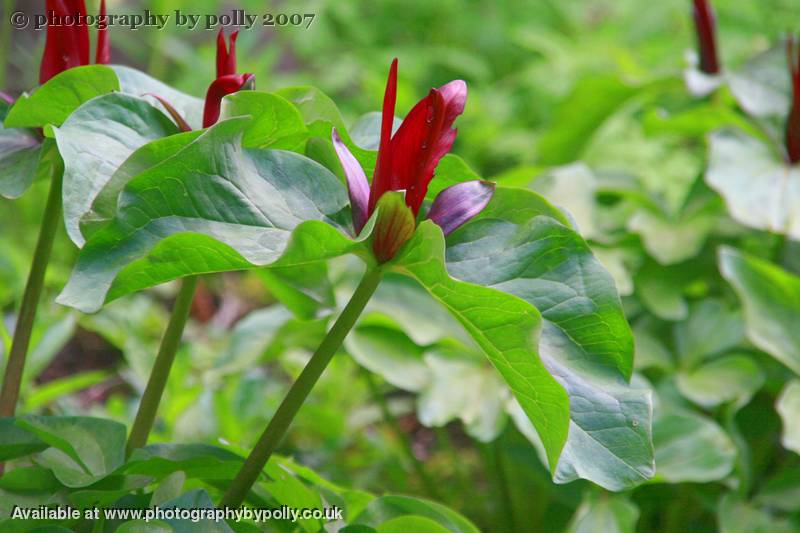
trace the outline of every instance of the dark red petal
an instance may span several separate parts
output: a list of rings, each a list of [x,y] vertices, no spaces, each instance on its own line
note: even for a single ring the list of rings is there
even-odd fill
[[[694,6],[693,12],[700,58],[700,70],[705,73],[710,74],[717,74],[721,70],[717,53],[715,19],[714,12],[708,0],[693,0]]]
[[[335,128],[332,131],[332,142],[345,174],[351,206],[352,217],[356,234],[359,234],[369,217],[368,212],[368,206],[370,190],[366,176],[360,164],[352,154],[342,140]]]
[[[398,61],[395,57],[391,65],[384,96],[382,114],[381,136],[378,155],[374,172],[369,202],[369,216],[373,212],[378,200],[386,191],[391,190],[390,171],[392,158],[391,147],[391,136],[396,104],[397,80],[397,71]]]
[[[88,27],[84,24],[79,26],[52,25],[47,28],[45,49],[40,68],[40,83],[44,83],[56,75],[70,68],[89,64],[89,48],[90,48]],[[46,11],[60,17],[70,16],[74,17],[78,14],[85,16],[86,11],[84,0],[46,0]]]
[[[230,35],[230,48],[227,47],[225,39],[224,29],[220,29],[217,38],[217,57],[216,62],[217,72],[216,76],[219,78],[224,76],[236,74],[237,65],[235,45],[238,37],[238,30]]]
[[[441,227],[444,235],[448,235],[480,213],[489,203],[494,193],[495,183],[479,180],[459,183],[447,188],[440,192],[435,199],[427,217]]]
[[[452,148],[457,132],[452,127],[453,122],[464,110],[467,92],[466,84],[460,79],[447,84],[440,89],[434,89],[410,111],[391,141],[392,165],[390,172],[390,181],[392,190],[406,190],[406,202],[416,216],[427,192],[428,186],[441,159]]]
[[[215,80],[210,86],[206,95],[203,122],[203,127],[206,128],[216,123],[220,114],[221,102],[224,96],[237,92],[240,90],[253,88],[254,75],[250,74],[235,74],[221,77]]]
[[[95,63],[98,64],[108,64],[110,61],[110,46],[107,26],[98,29],[98,36]],[[107,13],[105,0],[101,0],[100,9],[100,17],[105,18]]]

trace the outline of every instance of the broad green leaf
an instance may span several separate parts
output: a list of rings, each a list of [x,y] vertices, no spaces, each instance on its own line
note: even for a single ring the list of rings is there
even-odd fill
[[[720,247],[718,257],[720,272],[734,288],[743,304],[747,336],[751,342],[777,359],[796,373],[800,374],[800,330],[797,326],[797,320],[800,315],[800,278],[766,261],[750,256],[730,247]]]
[[[34,434],[51,447],[36,457],[36,463],[52,470],[55,476],[60,482],[69,487],[83,487],[91,484],[113,472],[123,464],[126,433],[126,427],[116,422],[97,418],[79,417],[49,417],[27,416],[16,419],[16,425]]]
[[[367,369],[378,374],[391,384],[401,389],[414,392],[419,392],[427,386],[430,380],[429,369],[423,357],[425,349],[417,345],[403,332],[397,329],[380,325],[363,325],[363,319],[362,324],[351,332],[345,341],[346,349],[358,363]]]
[[[174,107],[193,129],[200,129],[202,125],[202,120],[204,105],[204,100],[181,92],[142,72],[126,66],[118,65],[111,66],[119,81],[119,85],[122,92],[138,97],[144,97],[150,94],[154,94],[164,99]],[[156,107],[161,108],[161,104],[155,98],[148,96]]]
[[[291,472],[284,468],[276,461],[271,461],[263,468],[269,480],[258,483],[279,503],[295,509],[312,508],[322,508],[322,502],[320,495],[306,485]],[[308,533],[316,533],[322,528],[324,521],[317,519],[311,518],[307,519],[299,519],[298,524]]]
[[[589,167],[582,163],[575,163],[554,169],[537,178],[530,187],[541,194],[554,204],[566,210],[575,221],[578,230],[584,238],[590,239],[598,235],[598,230],[595,218],[595,195],[597,191],[597,180]]]
[[[246,148],[272,148],[299,151],[304,143],[308,135],[308,131],[297,108],[284,98],[276,94],[252,91],[242,91],[226,96],[222,102],[220,120],[240,116],[250,116],[254,119],[247,128],[243,136],[242,143]]]
[[[147,143],[132,153],[113,173],[97,192],[90,210],[84,214],[80,221],[80,231],[87,239],[100,228],[106,224],[115,216],[118,204],[118,197],[129,181],[139,174],[174,157],[180,157],[181,151],[197,139],[204,132],[200,131],[193,131],[173,135]]]
[[[709,162],[705,177],[705,182],[723,197],[731,216],[743,225],[786,235],[796,239],[800,238],[800,217],[796,208],[800,201],[800,168],[788,165],[764,142],[736,130],[722,130],[711,135]]]
[[[776,409],[782,420],[783,427],[781,441],[783,446],[787,449],[800,454],[800,380],[791,380],[784,388],[777,400],[776,405]]]
[[[164,519],[164,522],[170,525],[174,533],[191,533],[199,531],[210,533],[218,532],[221,533],[233,533],[233,530],[229,527],[225,521],[218,521],[207,518],[195,520],[191,517],[191,513],[199,509],[205,509],[209,510],[215,508],[214,504],[206,490],[198,489],[185,493],[179,497],[162,504],[162,508],[169,509],[169,508],[184,509],[188,511],[188,517],[184,519],[180,518],[176,519]]]
[[[747,404],[755,392],[763,385],[765,377],[758,365],[749,355],[734,354],[725,356],[703,364],[697,368],[680,372],[676,377],[676,384],[678,388],[685,397],[702,407],[709,408],[728,402],[734,402],[737,408]]]
[[[41,451],[47,448],[48,444],[41,439],[34,433],[18,426],[13,418],[2,418],[0,421],[0,461],[17,458]]]
[[[675,330],[675,343],[681,364],[685,367],[693,367],[709,356],[719,354],[740,344],[744,339],[744,322],[740,311],[731,309],[719,299],[708,298],[699,301],[691,305],[688,319],[676,325]]]
[[[637,293],[645,307],[656,316],[664,320],[674,321],[685,320],[688,316],[689,308],[683,293],[687,282],[693,275],[689,269],[677,266],[661,267],[653,261],[644,265],[637,273],[634,279]]]
[[[357,245],[332,225],[342,216],[348,204],[344,188],[330,172],[308,159],[288,152],[242,148],[240,141],[243,129],[249,121],[239,118],[218,123],[174,157],[145,171],[129,182],[120,197],[120,207],[115,219],[92,236],[82,251],[69,282],[58,299],[60,303],[91,312],[98,310],[104,302],[187,274],[242,269],[274,263],[280,266],[312,262],[354,251]]]
[[[427,221],[422,223],[412,238],[394,261],[394,268],[414,278],[448,309],[474,339],[502,375],[541,436],[551,464],[555,464],[566,439],[569,420],[569,405],[566,393],[549,373],[539,357],[537,341],[542,326],[541,316],[535,307],[512,295],[493,289],[458,281],[450,277],[444,265],[444,239],[440,229],[431,222]]]
[[[504,408],[509,396],[508,389],[492,368],[488,368],[479,361],[473,361],[463,357],[456,358],[449,355],[450,351],[464,353],[460,350],[434,349],[425,355],[425,362],[430,372],[430,382],[420,393],[417,402],[417,414],[421,423],[429,427],[441,427],[457,417],[464,423],[467,434],[481,442],[490,442],[497,438],[505,425],[507,419]]]
[[[691,259],[700,252],[708,236],[715,226],[718,218],[714,209],[708,208],[683,211],[676,217],[669,217],[660,212],[644,209],[638,210],[631,218],[628,223],[628,230],[641,236],[645,248],[650,256],[663,265],[670,265]]]
[[[375,530],[379,533],[405,533],[412,531],[422,533],[448,533],[449,530],[440,525],[435,521],[426,517],[416,516],[403,516],[391,519],[378,526]]]
[[[639,509],[624,496],[597,494],[593,492],[587,492],[587,495],[575,513],[567,530],[570,533],[594,533],[598,532],[609,533],[632,533],[636,530],[636,526],[639,516]]]
[[[437,524],[446,531],[453,533],[478,533],[478,529],[467,519],[454,511],[438,503],[422,499],[407,496],[391,495],[386,495],[372,500],[365,510],[353,523],[357,525],[365,525],[376,528],[382,524],[396,518],[407,516],[413,516],[425,518]]]
[[[720,533],[792,533],[797,531],[797,526],[787,519],[778,518],[764,509],[760,509],[748,502],[738,501],[733,494],[728,494],[722,498],[717,510],[717,516]]]
[[[654,481],[662,481],[670,483],[692,482],[703,483],[720,480],[732,472],[736,455],[736,448],[728,435],[713,421],[702,416],[689,413],[669,413],[656,419],[653,426],[653,433],[657,470]]]
[[[605,121],[613,113],[632,96],[636,93],[636,89],[624,84],[614,77],[593,77],[580,80],[571,93],[557,108],[551,126],[538,142],[537,151],[540,163],[551,165],[564,164],[579,159],[583,150],[591,139],[593,134]]]
[[[495,288],[522,298],[541,312],[544,319],[538,351],[546,368],[567,391],[571,405],[582,406],[570,411],[569,438],[559,461],[554,461],[541,428],[537,429],[548,453],[548,460],[558,483],[584,477],[615,490],[643,481],[653,473],[650,430],[652,406],[649,392],[630,387],[626,382],[632,370],[633,338],[625,319],[611,277],[592,256],[588,247],[578,234],[549,216],[519,218],[513,209],[504,209],[502,193],[479,218],[460,229],[448,239],[447,266],[449,273],[458,279]],[[533,203],[536,194],[516,190],[515,201]],[[503,375],[514,391],[509,376]],[[537,421],[528,413],[535,427]]]
[[[127,462],[118,472],[123,474],[149,476],[159,480],[163,479],[176,472],[183,471],[188,479],[214,479],[229,480],[233,478],[241,467],[242,461],[241,457],[229,451],[212,446],[200,444],[152,444],[142,448],[135,450]]]
[[[345,136],[347,131],[342,116],[333,100],[317,88],[310,86],[296,86],[279,89],[276,93],[291,102],[297,107],[310,131],[311,135],[329,139],[331,134],[331,125]]]
[[[778,45],[754,57],[739,69],[727,74],[727,80],[731,91],[738,102],[747,113],[757,117],[764,117],[774,115],[783,116],[789,108],[791,95],[789,71],[785,46]]]
[[[63,488],[63,485],[58,481],[50,470],[37,466],[31,466],[29,467],[17,467],[5,472],[2,478],[0,478],[0,489],[16,492],[19,491],[45,491],[53,493]]]
[[[380,143],[380,136],[382,116],[382,112],[377,111],[366,114],[359,118],[350,128],[349,132],[351,139],[356,145],[365,150],[370,150],[374,151],[378,150]],[[393,135],[402,122],[402,119],[394,117],[392,131]]]
[[[784,468],[778,471],[766,481],[753,500],[756,504],[766,507],[792,513],[800,510],[800,467],[795,466]]]
[[[35,178],[42,151],[41,144],[32,131],[24,129],[7,128],[0,124],[0,196],[12,199],[21,196],[27,189]]]
[[[97,195],[109,181],[122,163],[136,150],[150,141],[178,133],[178,129],[167,116],[143,99],[119,93],[114,93],[95,98],[79,107],[56,131],[56,140],[64,162],[63,196],[64,200],[64,218],[67,232],[74,243],[80,247],[86,242],[79,228],[80,219],[89,211]]]
[[[111,68],[101,65],[74,67],[55,76],[31,94],[20,97],[9,111],[5,121],[5,128],[36,128],[51,125],[60,126],[73,111],[92,98],[121,89],[120,84],[115,73]]]

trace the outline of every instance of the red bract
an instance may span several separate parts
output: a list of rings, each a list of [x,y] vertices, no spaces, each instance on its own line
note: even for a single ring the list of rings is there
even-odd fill
[[[720,71],[720,65],[717,53],[715,19],[714,12],[708,0],[693,0],[694,7],[693,12],[700,58],[700,70],[707,74],[718,74]]]
[[[454,121],[464,111],[467,89],[465,82],[457,79],[437,89],[431,89],[430,93],[413,107],[393,136],[392,131],[396,101],[397,59],[391,65],[383,105],[380,144],[371,188],[362,168],[343,142],[335,128],[332,133],[333,143],[347,178],[355,231],[359,233],[386,192],[403,191],[405,195],[405,205],[412,215],[403,219],[411,221],[412,227],[419,212],[438,163],[451,149],[457,133],[452,127]],[[482,181],[459,183],[443,191],[436,198],[428,217],[442,227],[444,233],[448,234],[478,214],[488,203],[494,191],[494,184]],[[392,239],[393,229],[376,227],[377,238],[372,242],[379,261],[389,260],[398,249],[397,239]],[[380,243],[393,242],[392,250],[383,250]],[[401,219],[394,214],[385,220],[395,222]],[[392,210],[400,209],[395,205],[391,205]],[[402,234],[409,234],[406,227]]]
[[[253,74],[236,74],[236,62],[235,43],[239,32],[234,32],[230,38],[230,48],[226,47],[224,32],[220,29],[217,42],[217,78],[210,86],[206,95],[203,122],[203,127],[208,127],[216,123],[219,118],[222,98],[240,90],[253,89],[255,84],[255,78]]]
[[[88,27],[85,23],[79,24],[48,24],[45,48],[40,69],[40,83],[43,84],[56,75],[71,68],[90,64],[90,48]],[[47,16],[56,20],[69,17],[75,20],[80,16],[85,21],[86,9],[84,0],[46,0],[46,6]],[[110,55],[107,28],[98,31],[98,41],[96,53],[96,64],[108,64]],[[102,0],[100,15],[106,15],[105,0]]]
[[[792,164],[797,164],[800,160],[800,49],[794,38],[790,37],[787,44],[787,51],[792,89],[792,101],[786,125],[785,134],[785,142],[788,160]]]

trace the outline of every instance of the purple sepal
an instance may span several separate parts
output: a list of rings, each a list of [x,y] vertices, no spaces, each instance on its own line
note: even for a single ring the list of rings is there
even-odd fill
[[[440,192],[435,199],[427,217],[441,227],[444,235],[448,235],[480,213],[489,203],[494,193],[495,183],[479,180],[474,180],[457,184],[447,188]]]
[[[347,182],[352,214],[353,222],[356,234],[360,233],[368,218],[368,208],[370,192],[370,186],[365,174],[361,166],[343,142],[335,128],[332,131],[332,141],[336,152],[344,171]]]
[[[0,91],[0,100],[2,100],[8,103],[8,104],[13,105],[15,101],[13,97],[12,97],[6,93]]]

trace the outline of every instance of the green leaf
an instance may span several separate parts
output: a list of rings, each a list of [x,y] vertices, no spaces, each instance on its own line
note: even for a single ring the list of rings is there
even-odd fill
[[[73,111],[92,98],[121,89],[115,72],[111,68],[101,65],[92,65],[68,69],[52,78],[30,95],[21,96],[9,111],[4,124],[9,128],[36,128],[51,125],[60,126]]]
[[[136,475],[149,476],[161,480],[174,473],[180,471],[184,472],[189,479],[215,479],[230,480],[236,475],[242,464],[242,458],[231,452],[217,447],[200,444],[152,444],[134,451],[126,464],[118,471],[127,475]]]
[[[549,373],[539,357],[536,341],[541,330],[541,317],[536,308],[515,296],[496,290],[455,280],[449,276],[444,266],[444,239],[440,229],[431,222],[427,221],[422,223],[415,234],[395,261],[393,267],[417,280],[442,304],[449,310],[475,340],[504,378],[541,436],[551,465],[555,465],[566,439],[569,420],[569,405],[566,393]]]
[[[80,254],[75,269],[58,302],[89,312],[97,311],[106,301],[189,274],[244,269],[273,263],[276,267],[308,263],[354,251],[358,246],[333,225],[346,215],[347,196],[343,187],[333,174],[309,159],[288,152],[241,148],[240,138],[248,119],[238,118],[219,123],[174,156],[145,171],[129,182],[120,197],[120,207],[115,219],[92,236]]]
[[[720,533],[791,533],[797,531],[797,527],[791,521],[773,516],[770,512],[760,509],[748,502],[738,501],[733,494],[728,494],[722,498],[717,510],[717,516]]]
[[[149,94],[154,94],[163,98],[175,108],[193,129],[201,129],[204,106],[204,100],[181,92],[142,72],[126,66],[118,65],[111,66],[119,81],[119,85],[122,92],[138,97],[144,97]],[[152,99],[153,105],[160,108],[161,104],[155,98],[147,97]]]
[[[765,377],[758,365],[747,355],[734,354],[725,356],[703,364],[697,368],[679,373],[676,377],[676,385],[684,396],[698,405],[707,408],[714,407],[727,402],[734,402],[737,407],[741,407],[748,403],[757,390],[763,385]]]
[[[114,172],[97,193],[90,210],[82,216],[80,223],[80,232],[88,239],[94,233],[110,221],[116,214],[118,203],[118,197],[128,182],[136,176],[172,157],[180,157],[181,151],[197,139],[204,132],[200,131],[194,131],[173,135],[147,143],[132,153]]]
[[[200,520],[189,519],[164,519],[164,522],[170,525],[174,533],[191,533],[199,531],[211,533],[215,532],[224,533],[232,533],[233,531],[225,521],[218,521],[207,518]],[[214,509],[215,507],[209,495],[205,490],[199,489],[185,493],[179,497],[162,504],[161,508],[167,509],[172,508],[181,509],[185,509],[189,511],[200,509]]]
[[[404,333],[398,329],[379,325],[361,325],[352,331],[345,340],[345,345],[348,351],[358,363],[369,370],[378,374],[393,385],[403,390],[415,392],[421,391],[429,382],[429,369],[423,358],[424,348],[417,345]]]
[[[7,128],[0,124],[0,196],[12,199],[17,198],[23,194],[33,181],[36,175],[42,151],[41,143],[32,131],[24,129]]]
[[[789,110],[791,94],[791,86],[785,46],[776,46],[750,59],[742,68],[730,73],[727,77],[731,91],[738,102],[746,112],[757,117],[762,117],[774,115],[782,116]]]
[[[16,425],[34,434],[52,447],[40,453],[35,462],[41,466],[51,469],[58,480],[68,487],[83,487],[91,484],[113,472],[123,464],[126,433],[126,429],[122,424],[104,419],[84,417],[47,417],[27,416],[16,419]]]
[[[762,506],[779,510],[790,513],[800,510],[800,467],[794,466],[779,470],[765,482],[753,501]]]
[[[800,201],[800,167],[787,165],[780,156],[767,143],[736,130],[724,130],[711,134],[709,162],[705,177],[706,183],[723,197],[731,217],[745,226],[787,235],[795,239],[800,238],[800,219],[795,212]]]
[[[776,405],[776,409],[781,418],[783,426],[781,441],[782,445],[787,449],[800,454],[800,380],[791,380],[784,388],[777,400]]]
[[[177,133],[178,129],[166,115],[144,100],[124,94],[115,93],[94,98],[77,109],[56,132],[56,140],[64,162],[63,194],[64,202],[64,217],[67,233],[75,244],[81,247],[86,242],[79,228],[79,221],[90,209],[97,195],[109,181],[122,163],[136,150],[148,142]]]
[[[740,311],[729,309],[720,299],[708,298],[699,301],[691,305],[688,320],[677,324],[675,330],[675,342],[681,364],[685,367],[693,367],[709,356],[715,355],[726,351],[740,344],[744,339],[744,322]]]
[[[610,533],[632,533],[636,530],[636,526],[639,516],[639,509],[624,496],[617,496],[599,495],[593,492],[588,492],[580,506],[575,513],[567,530],[570,533],[593,533],[597,532]]]
[[[34,433],[18,426],[13,418],[4,418],[0,420],[0,461],[21,457],[44,450],[49,445],[41,439]]]
[[[347,130],[342,116],[333,100],[317,88],[310,86],[297,86],[279,89],[276,93],[294,104],[302,116],[312,136],[322,137],[329,140],[331,132],[331,126],[335,127],[339,132],[345,135]]]
[[[452,306],[476,306],[473,330],[458,312],[454,312],[504,377],[539,434],[557,482],[566,482],[582,476],[615,490],[646,480],[654,471],[650,433],[651,401],[649,392],[629,387],[626,381],[632,369],[632,335],[625,319],[610,275],[595,260],[585,242],[573,231],[556,220],[564,217],[532,191],[498,189],[494,199],[479,218],[461,228],[448,238],[447,269],[457,279],[505,291],[489,317],[489,304],[464,300],[465,288],[457,298],[441,290],[448,285],[433,274],[435,262],[433,235],[428,236],[432,250],[418,260],[425,266],[417,266],[412,274],[453,312]],[[519,337],[503,332],[499,318],[511,310],[527,315],[537,308],[544,317],[541,342],[532,344],[530,334]],[[569,394],[570,404],[583,406],[570,412],[569,439],[560,459],[548,431],[563,439],[563,421],[551,405],[542,407],[544,390],[557,399],[562,391],[552,388],[553,376]],[[516,311],[517,303],[502,303],[513,294],[533,307]],[[492,340],[513,356],[487,346]],[[405,257],[398,262],[408,270]],[[550,216],[535,216],[536,210]]]
[[[657,472],[654,480],[671,483],[692,482],[703,483],[719,480],[727,476],[732,471],[736,455],[736,447],[729,437],[715,422],[702,416],[689,413],[671,413],[657,418],[653,427]]]
[[[556,109],[551,126],[538,142],[537,151],[540,163],[548,165],[564,164],[579,159],[583,150],[590,141],[594,132],[623,104],[636,93],[636,89],[624,84],[614,77],[595,77],[581,79],[568,97]]]
[[[365,510],[352,524],[359,525],[366,525],[375,528],[391,520],[406,516],[413,516],[425,518],[437,524],[445,530],[454,533],[478,533],[478,529],[468,520],[454,511],[438,503],[422,499],[407,496],[387,495],[372,500]]]
[[[297,108],[284,98],[276,94],[252,91],[240,91],[225,97],[222,102],[220,120],[240,116],[250,116],[254,119],[245,131],[242,142],[245,147],[252,148],[265,148],[284,149],[294,151],[300,151],[308,135],[308,131]]]
[[[720,247],[718,255],[719,268],[722,275],[734,288],[743,304],[747,336],[751,342],[780,361],[796,373],[800,375],[800,330],[797,326],[797,318],[800,314],[800,278],[766,261],[750,256],[730,247]]]
[[[380,143],[380,136],[382,117],[382,113],[378,111],[374,111],[361,116],[350,128],[349,133],[353,142],[362,149],[374,151],[378,150]],[[394,117],[392,131],[393,135],[402,122],[402,119]]]
[[[449,530],[441,526],[435,521],[425,517],[417,516],[402,516],[387,521],[377,527],[376,530],[379,533],[405,533],[412,531],[422,533],[448,533]]]
[[[507,388],[494,370],[481,361],[476,361],[463,357],[463,349],[452,348],[448,349],[439,348],[429,351],[425,356],[425,362],[429,370],[430,382],[420,394],[417,401],[417,415],[421,423],[429,427],[442,427],[455,418],[460,418],[465,426],[466,433],[480,442],[490,442],[499,436],[506,422],[505,406],[509,399],[509,394]],[[457,357],[450,352],[455,352],[462,357]]]

